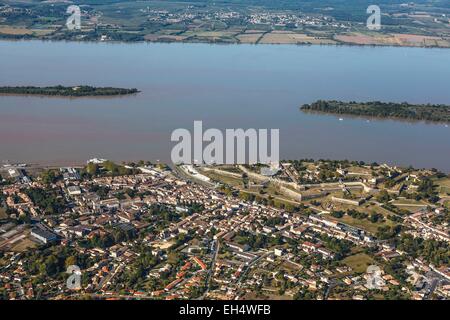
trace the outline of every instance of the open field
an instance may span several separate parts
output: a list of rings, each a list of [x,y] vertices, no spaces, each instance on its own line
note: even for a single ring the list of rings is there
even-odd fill
[[[55,29],[31,29],[24,27],[23,27],[22,27],[0,26],[0,33],[10,35],[32,35],[41,36],[49,34],[55,31]]]
[[[194,35],[198,37],[208,37],[212,38],[229,37],[233,37],[236,33],[237,32],[229,31],[188,31],[182,34],[185,36],[192,36]]]
[[[0,26],[0,33],[6,34],[17,35],[28,35],[33,33],[32,31],[26,28],[15,27],[5,26]]]
[[[286,31],[274,31],[264,35],[262,39],[258,43],[265,44],[332,44],[337,43],[330,39],[321,39],[309,36],[305,34]]]
[[[356,166],[352,166],[348,168],[347,169],[349,174],[354,173],[356,174],[369,175],[371,174],[371,170],[368,168],[360,167]]]
[[[393,213],[386,209],[380,206],[376,205],[370,207],[371,211],[373,211],[377,213],[382,214],[386,219],[387,217],[388,216],[393,214]]]
[[[411,199],[401,198],[390,203],[394,204],[392,205],[401,206],[426,206],[427,204],[426,202],[422,201],[418,201]]]
[[[37,247],[37,243],[33,241],[28,238],[24,238],[26,239],[23,239],[14,244],[11,248],[12,251],[17,252],[23,252],[27,250],[28,249],[35,248]]]
[[[371,257],[364,253],[360,253],[347,257],[341,261],[357,273],[361,273],[366,272],[368,265],[369,267],[372,263],[373,265],[373,260]]]
[[[166,250],[172,247],[175,243],[174,241],[155,241],[157,242],[153,242],[151,245],[157,248],[162,250]]]
[[[219,41],[235,43],[237,41],[235,35],[239,32],[235,31],[221,31],[193,30],[189,30],[179,35],[190,41],[194,41],[197,39],[202,42],[207,41],[215,42]]]
[[[186,36],[174,35],[168,35],[170,34],[165,35],[151,34],[147,34],[149,35],[145,35],[144,38],[147,41],[155,42],[162,41],[183,41],[187,38]]]
[[[235,187],[242,187],[243,183],[242,179],[235,178],[231,176],[221,175],[215,172],[210,171],[200,170],[201,173],[215,181],[221,182],[229,185]]]
[[[324,205],[329,207],[326,209],[337,211],[346,211],[351,209],[356,210],[360,212],[364,212],[369,214],[373,211],[379,212],[376,210],[379,208],[377,205],[373,205],[367,202],[358,207],[354,205],[335,202],[331,201],[333,196],[343,198],[343,193],[339,191],[340,192],[333,192],[328,195],[322,200],[321,200]],[[355,198],[359,198],[363,196],[363,194],[353,190],[352,192],[355,196]],[[387,212],[381,212],[383,215]]]
[[[263,34],[264,33],[258,32],[260,33],[249,33],[245,32],[247,33],[240,34],[236,36],[240,43],[245,43],[254,44],[260,39]]]
[[[422,201],[417,201],[410,199],[400,199],[392,202],[390,203],[400,209],[406,210],[412,213],[416,212],[422,209],[422,208],[426,208],[428,205],[426,202]]]
[[[438,189],[437,189],[439,193],[445,195],[450,194],[450,178],[445,178],[437,180],[436,179],[435,183],[438,187]]]
[[[298,198],[284,192],[278,186],[273,183],[266,183],[264,187],[262,186],[260,181],[250,177],[248,178],[248,187],[244,188],[244,179],[241,178],[242,173],[239,169],[233,168],[228,168],[224,167],[219,170],[230,173],[228,174],[216,171],[199,169],[199,172],[210,178],[214,181],[223,183],[239,190],[244,193],[250,194],[259,197],[269,199],[269,197],[273,197],[277,203],[285,205],[298,205],[299,203]]]
[[[388,226],[393,226],[394,224],[391,220],[386,220],[383,222],[372,223],[372,222],[366,219],[358,219],[345,215],[341,218],[337,218],[330,216],[332,215],[327,215],[327,217],[331,220],[337,221],[365,230],[370,233],[375,234],[377,231],[379,227]]]
[[[426,208],[426,206],[399,206],[401,207],[397,207],[403,210],[405,210],[409,212],[410,213],[415,213],[419,211],[424,208]]]

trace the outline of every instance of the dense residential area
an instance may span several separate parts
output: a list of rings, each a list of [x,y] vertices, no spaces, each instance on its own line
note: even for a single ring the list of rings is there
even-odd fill
[[[43,169],[23,164],[5,164],[0,172],[0,299],[240,299],[357,299],[448,299],[450,293],[449,242],[450,177],[436,170],[402,168],[381,164],[346,161],[314,160],[283,161],[278,169],[257,165],[182,165],[171,168],[163,164],[146,162],[116,164],[104,159],[92,159],[84,166]],[[80,275],[80,287],[68,287],[68,280],[75,275]],[[80,269],[78,274],[67,272],[73,265]],[[376,284],[371,269],[377,267]]]

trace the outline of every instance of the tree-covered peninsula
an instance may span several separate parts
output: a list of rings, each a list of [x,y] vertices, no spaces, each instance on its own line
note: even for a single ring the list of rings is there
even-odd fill
[[[56,96],[73,97],[96,96],[116,96],[134,94],[139,92],[136,88],[129,89],[125,88],[105,87],[79,86],[73,86],[68,87],[59,85],[57,86],[42,87],[30,86],[0,86],[0,94],[19,95],[33,95]]]
[[[410,104],[405,102],[401,103],[385,102],[373,101],[375,102],[347,102],[331,100],[329,101],[319,100],[310,104],[305,104],[299,108],[303,111],[321,112],[329,114],[344,115],[366,116],[383,118],[404,119],[429,121],[442,122],[450,122],[450,105],[430,104]]]

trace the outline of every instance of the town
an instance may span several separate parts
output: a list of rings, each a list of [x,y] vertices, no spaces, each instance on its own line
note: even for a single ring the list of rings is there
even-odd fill
[[[405,299],[447,299],[450,295],[449,241],[450,176],[433,169],[403,168],[382,164],[351,161],[307,160],[282,161],[277,169],[261,165],[181,165],[172,166],[144,161],[118,164],[108,160],[94,158],[82,166],[42,168],[25,164],[4,164],[0,171],[0,299],[221,299],[284,299],[328,300]],[[76,288],[67,285],[69,266],[77,266],[80,271],[80,286]],[[371,285],[371,273],[367,271],[374,266],[380,269],[376,286]]]
[[[89,41],[115,41],[132,42],[136,41],[165,42],[266,44],[341,45],[373,45],[435,47],[450,47],[449,9],[443,1],[384,4],[381,8],[383,29],[373,32],[366,27],[367,13],[367,4],[354,0],[352,4],[327,0],[312,5],[308,0],[289,3],[271,1],[231,3],[227,1],[179,1],[175,2],[147,1],[83,1],[80,5],[81,25],[79,30],[68,30],[66,26],[67,12],[67,1],[20,1],[12,0],[0,6],[0,38]]]

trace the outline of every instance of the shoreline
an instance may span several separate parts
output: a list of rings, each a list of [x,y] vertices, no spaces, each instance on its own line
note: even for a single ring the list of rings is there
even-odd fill
[[[304,110],[300,109],[301,112],[308,114],[323,116],[323,115],[328,116],[332,116],[338,119],[341,118],[346,117],[350,119],[355,119],[371,121],[371,120],[378,121],[389,121],[407,123],[412,125],[415,124],[420,124],[420,123],[428,125],[442,125],[446,127],[450,126],[450,121],[439,121],[412,119],[405,118],[399,117],[387,117],[377,116],[359,115],[347,113],[335,113],[322,111],[312,110]]]
[[[129,97],[138,95],[141,91],[140,91],[136,93],[127,94],[107,95],[85,95],[81,96],[67,95],[53,95],[37,94],[15,93],[0,93],[0,98],[3,97],[28,97],[33,98],[35,97],[40,98],[71,99],[87,99],[85,98],[92,99],[97,99],[95,98],[102,99],[112,99]]]
[[[87,160],[72,161],[70,160],[56,160],[47,162],[45,161],[28,163],[19,161],[11,163],[9,167],[4,167],[4,164],[0,166],[0,173],[12,168],[27,170],[55,170],[61,168],[73,167],[79,169],[84,168],[87,164]],[[416,170],[427,170],[436,169],[447,175],[450,174],[450,169],[446,170],[442,169],[434,168],[430,166],[421,166],[403,165],[396,162],[385,160],[387,161],[372,161],[377,163],[380,165],[384,164],[395,167],[404,168],[411,167]],[[107,159],[107,160],[120,165],[123,163],[128,163],[132,162],[136,163],[142,160],[147,161],[146,159],[134,160],[115,160]],[[163,164],[173,169],[178,166],[171,162],[157,161],[149,161],[155,164]],[[325,160],[338,161],[349,160],[344,158],[325,158]],[[365,162],[366,165],[370,165],[371,161],[366,161],[351,159],[349,161]],[[297,159],[282,159],[281,162],[306,159],[304,158],[299,158]],[[319,158],[310,158],[306,157],[308,159],[316,161],[322,160]]]
[[[111,98],[131,95],[135,95],[141,92],[141,91],[135,88],[103,87],[105,86],[100,87],[87,85],[66,85],[64,86],[60,85],[43,86],[25,85],[12,85],[0,86],[0,96],[29,96],[48,97],[67,98],[71,99],[88,97],[86,98],[98,97]]]
[[[7,42],[11,41],[16,42],[36,41],[61,43],[59,42],[72,43],[106,44],[187,44],[210,45],[222,45],[226,46],[233,45],[262,46],[297,46],[301,47],[306,46],[312,46],[343,47],[377,48],[388,48],[433,49],[449,50],[450,46],[446,47],[438,46],[421,46],[407,45],[385,44],[362,44],[339,42],[333,44],[327,43],[258,43],[224,42],[202,41],[150,41],[146,40],[136,41],[122,41],[110,40],[106,41],[96,40],[83,40],[61,39],[51,39],[29,38],[24,38],[20,39],[10,38],[0,36],[0,42]]]

